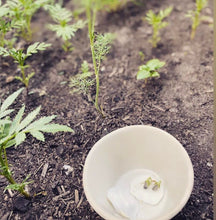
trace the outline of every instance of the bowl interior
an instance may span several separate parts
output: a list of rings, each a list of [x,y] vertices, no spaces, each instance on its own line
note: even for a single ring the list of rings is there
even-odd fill
[[[164,180],[167,190],[162,207],[154,210],[155,216],[149,219],[169,219],[176,215],[183,207],[186,203],[191,193],[193,186],[193,181],[194,177],[192,163],[187,153],[180,143],[172,136],[166,132],[154,127],[138,125],[136,126],[130,126],[116,130],[107,135],[97,142],[88,154],[84,167],[83,180],[84,191],[89,202],[96,212],[104,218],[110,220],[119,220],[126,219],[118,215],[117,215],[114,209],[107,199],[107,191],[114,186],[119,177],[130,170],[137,169],[148,169],[155,172]]]

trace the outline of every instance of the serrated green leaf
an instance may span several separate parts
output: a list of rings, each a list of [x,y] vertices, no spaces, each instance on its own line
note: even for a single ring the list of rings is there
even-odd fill
[[[142,69],[138,71],[137,76],[137,80],[140,80],[145,79],[151,77],[150,71],[149,71],[146,69]]]
[[[44,126],[44,125],[49,123],[57,116],[53,115],[51,116],[43,117],[33,122],[27,127],[26,127],[24,131],[27,132],[31,131],[32,130],[40,130],[40,128]]]
[[[21,132],[17,134],[15,138],[16,145],[18,145],[22,143],[25,139],[26,137],[25,133]]]
[[[25,108],[25,104],[19,111],[16,116],[12,122],[11,127],[9,133],[9,135],[13,134],[16,130],[18,126],[20,123],[20,122],[22,119],[24,112]]]
[[[157,72],[155,71],[151,73],[151,77],[159,77],[161,75]]]
[[[64,125],[54,124],[46,124],[48,125],[44,125],[41,129],[40,127],[40,131],[54,133],[62,131],[63,132],[75,132],[69,127]]]
[[[0,120],[0,126],[4,126],[6,124],[10,124],[11,122],[12,121],[6,119],[4,120]]]
[[[6,110],[14,101],[17,97],[23,90],[25,88],[22,88],[20,89],[9,96],[3,103],[1,107],[0,112],[2,112]]]
[[[23,79],[19,76],[15,76],[14,78],[24,83]]]
[[[148,61],[146,65],[148,66],[151,71],[156,70],[164,66],[165,64],[165,62],[163,62],[157,59],[153,59],[149,61]]]
[[[5,148],[8,148],[15,145],[16,143],[15,139],[11,139],[13,140],[8,141],[6,145],[5,144]]]
[[[7,136],[1,139],[0,140],[0,145],[1,145],[8,140],[9,136]]]
[[[26,116],[26,117],[19,125],[16,130],[16,132],[17,132],[21,130],[31,123],[35,118],[38,114],[40,112],[41,106],[40,106],[37,108]]]
[[[42,51],[46,49],[47,47],[51,46],[51,44],[43,43],[45,42],[39,43],[41,42],[35,42],[34,44],[30,45],[27,49],[26,56],[28,57],[32,55],[33,54],[37,53],[38,51]]]
[[[5,56],[9,56],[10,54],[9,53],[5,48],[1,47],[0,48],[0,55]]]
[[[71,21],[72,17],[72,12],[68,10],[65,8],[61,7],[61,5],[60,4],[57,4],[53,5],[46,5],[45,8],[47,11],[48,9],[51,16],[55,22],[60,23],[63,21],[67,23]]]
[[[14,111],[13,109],[9,109],[3,112],[0,112],[0,119],[8,115]]]
[[[41,141],[44,141],[45,140],[44,136],[42,132],[38,131],[31,130],[30,133],[32,136]]]

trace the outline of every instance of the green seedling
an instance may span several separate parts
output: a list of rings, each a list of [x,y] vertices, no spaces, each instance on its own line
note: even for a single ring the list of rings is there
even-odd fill
[[[6,3],[6,5],[9,10],[9,18],[16,23],[17,27],[17,30],[18,34],[26,40],[29,41],[31,41],[32,37],[31,22],[33,15],[44,5],[49,3],[49,0],[7,0]]]
[[[139,55],[142,62],[145,60],[145,54],[141,51],[139,51]]]
[[[159,31],[164,28],[168,25],[168,22],[164,22],[163,20],[167,17],[169,16],[172,11],[173,7],[171,6],[164,10],[160,10],[158,14],[156,14],[151,10],[148,11],[146,16],[145,18],[150,25],[151,25],[153,30],[152,39],[149,41],[151,42],[153,47],[157,47],[157,45],[160,40]]]
[[[160,181],[157,181],[153,179],[150,177],[149,178],[145,180],[144,185],[144,187],[142,188],[147,189],[151,186],[152,186],[152,190],[155,191],[157,191],[160,187],[161,183],[161,179]]]
[[[48,5],[44,8],[46,9],[50,12],[49,13],[52,18],[57,24],[49,24],[48,27],[51,30],[55,32],[58,37],[62,39],[63,42],[62,47],[64,51],[72,51],[73,49],[72,45],[70,41],[72,37],[74,37],[77,30],[82,28],[85,26],[85,22],[81,20],[79,20],[75,23],[71,24],[72,18],[72,12],[71,12],[65,8],[58,4],[54,4],[56,5]]]
[[[91,79],[91,77],[93,74],[93,73],[89,71],[89,69],[87,61],[84,61],[81,66],[80,73],[70,79],[70,83],[69,87],[73,88],[72,89],[71,92],[74,93],[83,93],[84,95],[88,95],[89,93],[90,87],[94,85],[94,80]]]
[[[145,65],[139,66],[139,70],[137,74],[137,80],[143,80],[143,79],[145,80],[145,84],[147,83],[147,79],[154,77],[158,77],[161,75],[155,70],[157,70],[164,66],[165,64],[165,62],[161,62],[160,60],[156,59],[151,59],[153,60],[149,60]]]
[[[20,89],[15,92],[6,99],[0,106],[0,175],[4,176],[8,181],[11,184],[5,188],[8,189],[12,189],[17,191],[23,195],[27,198],[31,197],[29,193],[25,190],[25,186],[33,181],[27,181],[31,175],[27,175],[27,176],[21,183],[17,183],[14,178],[10,168],[11,166],[8,161],[7,153],[7,149],[13,146],[17,147],[26,140],[26,134],[30,134],[36,139],[41,141],[45,141],[44,133],[48,132],[49,133],[54,133],[62,131],[65,132],[73,132],[73,130],[67,126],[53,123],[50,122],[57,116],[54,115],[37,119],[36,118],[40,111],[41,107],[37,108],[23,118],[24,113],[25,109],[25,104],[21,107],[16,115],[13,120],[9,116],[15,109],[8,109],[13,103],[18,96],[22,91],[24,89]]]
[[[26,65],[25,63],[26,59],[34,54],[38,53],[38,51],[42,51],[44,50],[52,44],[42,43],[36,42],[28,47],[25,54],[23,51],[23,49],[18,49],[18,50],[14,48],[10,49],[6,49],[2,47],[0,47],[0,55],[1,55],[5,57],[9,56],[13,58],[15,63],[18,63],[18,68],[20,69],[21,73],[21,78],[20,76],[16,76],[16,79],[20,80],[25,86],[27,89],[29,85],[29,80],[33,77],[35,73],[33,72],[29,73],[26,73],[26,69],[30,67],[30,65]]]
[[[94,68],[96,83],[96,91],[95,102],[95,106],[98,111],[104,115],[102,110],[99,106],[98,100],[99,96],[99,75],[101,62],[104,60],[110,49],[110,45],[114,39],[114,35],[110,33],[100,34],[95,33],[95,26],[96,16],[98,11],[103,9],[106,5],[110,3],[110,1],[108,0],[83,0],[83,5],[85,6],[88,25],[88,33],[90,41],[90,45],[92,57],[92,60]]]
[[[192,39],[194,39],[197,28],[199,25],[202,19],[202,16],[200,15],[202,10],[207,6],[208,0],[196,0],[196,10],[192,11],[193,10],[188,11],[188,14],[185,16],[191,18],[192,22],[192,27],[191,36],[190,36],[192,41]]]
[[[6,5],[2,5],[0,1],[0,46],[2,47],[6,46],[10,48],[12,48],[14,43],[16,40],[15,36],[14,38],[13,36],[12,39],[6,39],[6,35],[10,32],[15,28],[17,28],[16,23],[13,19],[12,22],[9,18],[8,20],[10,10]]]
[[[152,178],[150,176],[149,178],[145,180],[144,185],[144,189],[146,189],[150,186],[152,182]]]

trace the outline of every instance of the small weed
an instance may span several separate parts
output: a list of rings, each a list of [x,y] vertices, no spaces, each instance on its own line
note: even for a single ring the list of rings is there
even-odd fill
[[[38,140],[45,141],[45,138],[43,132],[55,133],[60,131],[67,132],[73,132],[73,130],[67,126],[58,124],[50,123],[56,116],[54,115],[46,117],[43,117],[39,119],[35,120],[40,111],[41,107],[37,108],[30,113],[23,119],[24,112],[25,108],[25,105],[23,105],[18,112],[12,121],[9,116],[15,109],[8,109],[13,103],[18,96],[22,91],[24,89],[19,89],[19,90],[10,95],[0,106],[0,175],[4,176],[8,181],[11,184],[5,188],[8,189],[12,189],[17,191],[23,195],[27,198],[30,198],[30,194],[25,191],[25,186],[33,181],[27,181],[30,175],[25,178],[22,183],[18,183],[14,180],[13,175],[10,169],[10,166],[8,162],[7,152],[7,148],[14,146],[18,147],[17,146],[24,142],[26,138],[26,134],[30,134]]]
[[[160,10],[158,14],[156,14],[151,10],[148,11],[146,16],[145,19],[152,27],[153,31],[152,39],[149,41],[151,42],[153,47],[157,47],[157,45],[160,40],[159,33],[160,29],[165,28],[168,24],[168,22],[164,22],[163,19],[169,16],[172,11],[173,7],[171,6],[163,10]]]
[[[140,60],[143,62],[145,58],[145,54],[141,51],[139,51]]]
[[[9,16],[8,16],[11,21],[16,24],[16,27],[18,34],[26,40],[30,42],[32,38],[31,21],[34,14],[44,5],[49,3],[49,0],[7,0],[5,6],[8,8],[9,12]]]
[[[93,74],[93,73],[89,71],[89,69],[87,61],[84,61],[81,66],[80,71],[80,73],[73,77],[71,77],[69,87],[73,88],[72,89],[71,92],[74,93],[83,93],[84,95],[88,95],[90,87],[94,85],[94,80],[91,79],[91,77]]]
[[[196,10],[193,11],[191,10],[187,12],[189,13],[185,16],[191,18],[192,22],[192,27],[191,36],[190,36],[192,41],[192,39],[194,39],[197,28],[199,25],[202,19],[202,16],[200,14],[203,9],[207,6],[208,0],[196,0]]]
[[[164,66],[165,64],[165,62],[163,62],[157,59],[151,59],[153,60],[149,60],[145,65],[139,66],[139,70],[137,74],[137,80],[140,80],[145,79],[145,83],[147,83],[147,79],[154,77],[158,77],[161,75],[155,70],[157,70]]]
[[[2,47],[6,46],[10,48],[12,48],[14,43],[15,43],[16,39],[14,36],[11,40],[7,39],[6,38],[7,33],[11,32],[14,28],[17,28],[16,23],[13,19],[12,21],[8,18],[9,16],[9,12],[10,12],[9,8],[5,5],[1,5],[1,1],[0,4],[0,46]]]
[[[75,36],[75,32],[79,29],[83,28],[85,26],[85,22],[81,20],[78,20],[76,23],[72,24],[71,25],[72,17],[72,12],[71,12],[65,8],[58,4],[54,4],[56,5],[46,5],[45,8],[46,9],[48,10],[50,15],[57,24],[49,24],[48,27],[51,30],[57,33],[56,34],[56,35],[61,38],[63,42],[62,47],[64,51],[72,51],[73,49],[72,45],[70,42],[71,38]]]
[[[16,79],[20,80],[25,86],[27,89],[29,85],[29,80],[33,77],[35,73],[33,72],[32,72],[28,74],[26,73],[26,69],[30,67],[30,66],[25,64],[26,59],[32,55],[38,53],[38,51],[42,51],[44,50],[52,44],[42,43],[36,42],[28,47],[25,54],[23,51],[23,49],[20,49],[18,50],[14,48],[10,49],[6,49],[2,47],[0,47],[0,55],[4,56],[5,57],[9,56],[13,58],[15,63],[18,63],[18,68],[20,69],[22,76],[16,76]]]

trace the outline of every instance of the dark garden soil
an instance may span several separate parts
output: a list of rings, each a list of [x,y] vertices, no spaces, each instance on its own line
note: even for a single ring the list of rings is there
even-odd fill
[[[178,139],[183,145],[191,158],[194,167],[195,179],[193,192],[187,204],[173,220],[188,220],[213,219],[213,154],[212,150],[213,142],[213,76],[212,72],[213,54],[213,29],[208,22],[200,24],[194,40],[190,40],[191,20],[185,17],[187,11],[194,8],[194,1],[190,0],[152,0],[144,1],[141,6],[130,3],[118,12],[112,13],[101,13],[98,17],[96,30],[100,32],[114,32],[116,37],[110,53],[101,68],[100,83],[100,101],[106,114],[105,119],[96,111],[93,104],[82,94],[71,94],[67,81],[77,73],[83,60],[87,60],[91,64],[91,53],[88,45],[87,28],[79,31],[73,41],[75,49],[72,53],[66,53],[61,50],[60,42],[56,36],[46,28],[46,23],[51,20],[46,13],[42,10],[35,15],[32,26],[35,31],[33,41],[51,42],[54,46],[28,60],[37,74],[32,79],[30,86],[30,95],[25,99],[25,92],[20,96],[15,108],[19,108],[24,101],[26,105],[26,112],[30,112],[38,106],[42,105],[41,116],[58,115],[55,122],[67,125],[74,129],[75,133],[58,133],[54,135],[46,135],[46,142],[40,142],[29,136],[27,140],[16,149],[12,148],[8,149],[8,155],[16,180],[21,182],[27,174],[31,174],[31,178],[34,182],[29,185],[29,190],[32,194],[37,193],[41,194],[29,201],[23,200],[21,196],[14,192],[3,192],[7,182],[0,176],[0,220],[12,219],[35,220],[69,219],[73,220],[84,219],[101,219],[90,206],[85,197],[82,184],[82,173],[85,159],[90,149],[101,137],[114,130],[129,125],[141,124],[155,126],[168,132]],[[156,11],[165,8],[172,4],[175,8],[168,19],[170,24],[161,32],[161,41],[157,48],[153,49],[148,41],[151,35],[151,28],[141,19],[150,8]],[[15,80],[8,82],[10,76],[15,76],[17,72],[16,66],[11,59],[1,58],[0,73],[0,98],[4,99],[23,85]],[[167,62],[160,72],[160,78],[150,79],[146,85],[141,81],[136,81],[136,74],[139,65],[144,64],[139,57],[139,50],[145,54],[145,61],[155,58]],[[213,1],[209,1],[209,6],[202,12],[207,16],[213,16]],[[63,169],[63,165],[69,165],[74,169],[68,176]],[[67,2],[65,7],[72,8],[71,3]],[[94,98],[94,87],[91,92]]]

